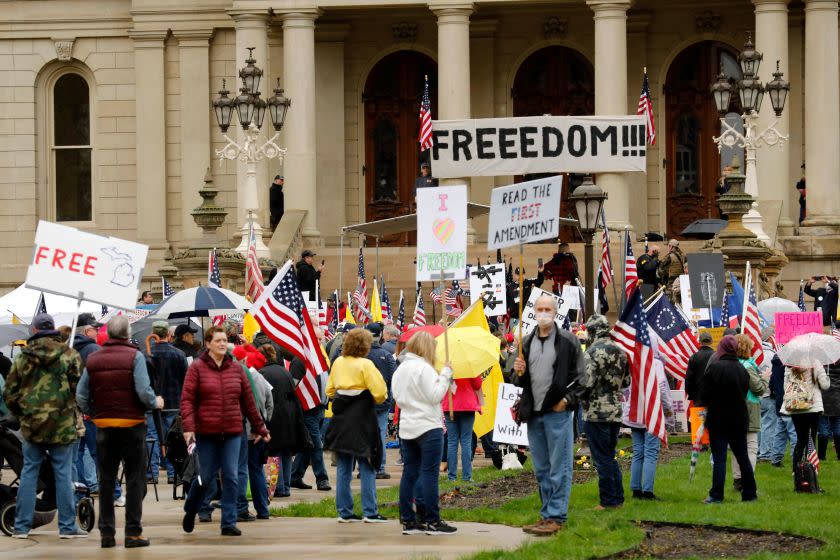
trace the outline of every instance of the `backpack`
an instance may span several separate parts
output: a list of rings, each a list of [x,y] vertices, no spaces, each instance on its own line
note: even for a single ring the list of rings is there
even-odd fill
[[[809,410],[813,405],[813,392],[805,379],[801,379],[791,374],[787,383],[785,384],[783,401],[784,407],[788,412],[799,412]]]
[[[820,489],[818,483],[816,471],[813,465],[806,460],[802,460],[796,467],[794,471],[794,491],[798,493],[820,493]]]

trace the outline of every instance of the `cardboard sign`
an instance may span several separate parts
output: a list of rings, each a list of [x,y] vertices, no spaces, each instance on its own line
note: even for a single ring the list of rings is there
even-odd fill
[[[471,304],[481,299],[483,300],[484,312],[486,317],[501,316],[507,314],[506,285],[504,264],[499,263],[485,266],[474,266],[469,267],[470,294]]]
[[[35,238],[32,262],[27,270],[26,287],[47,292],[67,296],[122,309],[134,309],[138,296],[138,290],[147,256],[148,246],[117,238],[90,234],[79,229],[41,220],[38,225]]]
[[[531,116],[522,117],[440,121],[433,121],[432,166],[437,178],[453,177],[512,175],[567,172],[577,173],[638,171],[646,173],[646,137],[644,116]]]
[[[823,333],[822,312],[817,311],[815,312],[779,312],[775,313],[775,335],[777,344],[786,344],[792,339],[799,335],[809,333]]]
[[[488,250],[498,249],[521,244],[556,238],[559,233],[559,220],[562,184],[562,175],[495,188],[492,192],[488,226]]]
[[[537,324],[534,308],[536,300],[543,295],[551,296],[556,302],[558,311],[555,320],[558,324],[562,324],[565,318],[568,313],[569,307],[562,298],[550,292],[537,288],[533,288],[527,301],[523,306],[522,314],[523,338],[535,328]]]
[[[514,421],[510,410],[522,392],[522,388],[517,387],[511,384],[504,383],[500,383],[498,393],[494,426],[493,441],[499,443],[503,443],[521,446],[528,446],[527,429],[527,424],[517,425]]]
[[[687,254],[689,273],[689,280],[691,289],[693,305],[698,308],[720,308],[722,304],[725,282],[723,255],[718,253]]]
[[[442,270],[446,279],[465,279],[467,240],[467,185],[452,186],[418,189],[416,197],[417,209],[417,271],[416,278],[417,282],[439,280]]]
[[[685,391],[683,390],[671,390],[672,407],[675,419],[675,424],[674,431],[677,432],[684,433],[689,432],[688,411],[688,403]]]
[[[710,346],[716,351],[718,344],[724,335],[723,334],[727,327],[716,327],[714,328],[700,328],[698,332],[707,332],[711,334],[712,338],[712,342]]]

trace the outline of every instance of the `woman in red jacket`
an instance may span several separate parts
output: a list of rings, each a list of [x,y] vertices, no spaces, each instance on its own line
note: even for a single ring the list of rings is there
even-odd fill
[[[270,441],[270,436],[258,411],[249,382],[242,367],[227,352],[227,336],[222,328],[214,326],[206,330],[204,338],[207,350],[193,362],[187,372],[182,392],[181,409],[184,437],[188,446],[195,443],[200,464],[200,478],[203,484],[194,479],[184,506],[185,514],[182,525],[185,532],[190,533],[194,529],[195,518],[204,496],[204,489],[220,468],[222,473],[221,524],[221,535],[238,536],[242,533],[236,526],[237,515],[236,506],[238,483],[238,463],[243,427],[242,410],[246,413],[258,441]]]
[[[454,420],[450,415],[450,401],[448,395],[443,400],[443,407],[447,432],[447,449],[445,455],[447,462],[449,480],[453,481],[457,480],[458,449],[459,443],[461,448],[461,460],[462,480],[466,482],[472,482],[472,436],[475,417],[476,412],[481,412],[481,400],[482,376],[473,378],[455,379],[456,391],[452,398],[452,411],[454,411]]]

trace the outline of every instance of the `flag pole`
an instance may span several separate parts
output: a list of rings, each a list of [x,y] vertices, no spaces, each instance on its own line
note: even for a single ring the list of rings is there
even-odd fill
[[[523,357],[522,342],[523,342],[522,327],[523,300],[524,298],[524,282],[523,278],[524,266],[524,251],[523,244],[519,243],[519,282],[518,321],[519,321],[518,328],[519,334],[518,355],[519,359]]]
[[[743,333],[744,323],[747,307],[749,303],[749,298],[750,290],[752,285],[751,264],[748,260],[746,264],[745,277],[745,285],[742,310],[740,323],[741,329]]]
[[[665,288],[665,286],[661,286],[656,292],[643,302],[643,307],[645,307],[651,302],[661,293],[662,293]]]
[[[605,211],[602,206],[602,212],[601,214],[604,230],[607,234],[606,237],[609,238],[608,232],[608,228],[605,215]],[[613,277],[612,283],[615,301],[617,306],[620,306],[620,301],[618,298],[616,284]],[[609,255],[609,258],[611,265],[613,261],[612,259],[610,243],[606,243],[606,249]],[[614,277],[614,266],[612,271],[610,271],[612,276]],[[597,277],[593,280],[597,283]],[[601,286],[599,284],[598,289],[601,290]],[[586,319],[584,316],[584,323]],[[604,296],[606,300],[606,295],[604,295]],[[595,311],[593,308],[593,314]]]
[[[626,304],[626,287],[627,283],[626,278],[627,273],[626,269],[627,261],[627,246],[629,225],[626,225],[622,236],[621,243],[622,274],[622,285],[623,289],[620,304],[618,305],[619,311],[619,317]]]
[[[441,301],[442,315],[442,319],[444,330],[444,334],[445,364],[448,364],[450,360],[449,352],[448,331],[448,322],[446,316],[446,298],[444,295],[444,270],[442,267],[440,277]],[[454,410],[453,397],[451,389],[447,389],[448,396],[449,412],[450,420],[454,421]]]

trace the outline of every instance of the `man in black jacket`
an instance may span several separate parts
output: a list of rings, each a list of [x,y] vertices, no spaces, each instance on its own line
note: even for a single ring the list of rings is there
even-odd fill
[[[190,323],[178,325],[174,332],[174,336],[175,340],[172,346],[184,353],[186,357],[194,359],[198,354],[198,350],[195,344],[194,334],[198,332]],[[170,408],[168,403],[166,408]]]
[[[554,320],[557,312],[554,298],[544,294],[536,300],[534,308],[538,326],[524,339],[522,348],[524,356],[515,359],[514,370],[517,375],[515,383],[523,389],[520,401],[519,416],[528,425],[528,437],[534,469],[539,486],[542,505],[540,513],[541,522],[522,528],[525,532],[539,536],[550,536],[561,530],[566,522],[571,489],[574,448],[573,412],[577,406],[583,391],[582,382],[585,376],[585,359],[577,338],[569,331],[558,328]]]
[[[838,284],[837,279],[823,275],[821,278],[813,277],[808,280],[804,287],[804,292],[808,295],[814,298],[814,311],[821,311],[823,316],[823,326],[829,326],[833,324],[833,319],[837,316],[838,298]],[[811,285],[817,281],[823,281],[823,287],[814,289]]]
[[[694,407],[703,407],[701,395],[701,388],[702,378],[710,359],[714,353],[714,351],[711,346],[713,340],[711,334],[707,331],[703,331],[698,335],[698,340],[701,346],[689,359],[686,373],[685,382],[686,395],[693,403]]]
[[[653,245],[649,247],[646,253],[640,256],[637,263],[638,274],[641,285],[642,293],[645,298],[651,297],[658,287],[659,282],[657,272],[659,265],[659,246]]]
[[[273,233],[284,214],[284,194],[283,190],[284,182],[284,177],[280,175],[276,175],[273,182],[269,188],[269,195],[270,225]]]
[[[302,252],[301,260],[296,265],[298,287],[301,292],[308,292],[308,297],[309,301],[317,301],[316,286],[316,282],[320,280],[321,274],[324,267],[324,263],[318,264],[317,270],[313,263],[316,253],[307,249]]]
[[[387,438],[387,431],[389,416],[393,401],[391,393],[391,381],[397,366],[393,355],[382,347],[380,343],[383,330],[382,324],[375,322],[364,327],[373,334],[373,342],[367,358],[373,362],[385,381],[388,391],[385,402],[375,405],[375,408],[382,446],[382,458],[376,474],[376,479],[390,479],[391,477],[385,470],[386,459],[385,446]]]

